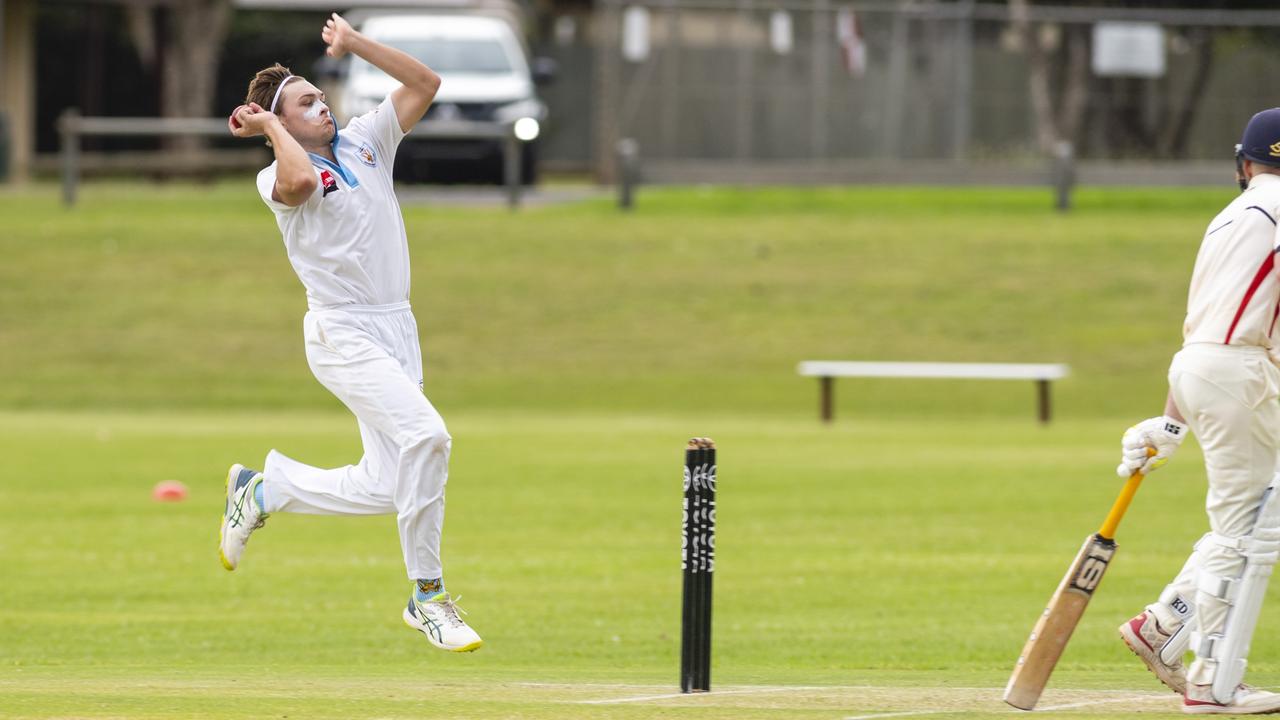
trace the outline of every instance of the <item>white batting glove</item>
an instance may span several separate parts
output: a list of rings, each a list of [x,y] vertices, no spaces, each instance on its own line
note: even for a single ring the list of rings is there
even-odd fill
[[[1117,469],[1117,474],[1121,477],[1127,478],[1137,471],[1146,474],[1164,465],[1184,440],[1188,432],[1188,426],[1167,416],[1149,418],[1127,429],[1122,439],[1122,460]],[[1149,455],[1148,449],[1155,449],[1155,455]]]

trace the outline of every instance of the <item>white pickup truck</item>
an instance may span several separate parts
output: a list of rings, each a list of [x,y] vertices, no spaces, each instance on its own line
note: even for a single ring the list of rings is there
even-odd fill
[[[422,123],[468,121],[516,123],[516,134],[523,142],[523,182],[532,184],[537,174],[537,140],[549,113],[536,92],[537,85],[550,80],[554,72],[553,61],[539,61],[532,70],[525,46],[511,20],[498,15],[430,10],[354,11],[349,19],[360,32],[380,42],[405,51],[423,61],[443,78],[442,86]],[[502,181],[502,145],[499,141],[480,139],[443,139],[409,133],[398,150],[395,169],[397,179],[411,181],[463,180]],[[353,58],[340,84],[339,110],[349,118],[374,108],[395,86],[394,80],[362,59]]]

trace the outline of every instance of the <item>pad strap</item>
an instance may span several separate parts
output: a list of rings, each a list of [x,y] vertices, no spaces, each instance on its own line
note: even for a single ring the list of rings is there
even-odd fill
[[[1230,605],[1234,604],[1239,592],[1239,579],[1220,576],[1201,570],[1196,581],[1197,590],[1217,598]]]
[[[1197,631],[1193,631],[1190,636],[1190,647],[1198,659],[1209,660],[1216,660],[1215,651],[1220,645],[1223,636],[1220,634],[1203,634]]]
[[[1233,537],[1221,535],[1215,532],[1209,534],[1209,539],[1215,544],[1225,549],[1231,550],[1248,559],[1250,563],[1256,563],[1266,565],[1275,565],[1280,556],[1280,533],[1274,528],[1258,527],[1252,536]]]

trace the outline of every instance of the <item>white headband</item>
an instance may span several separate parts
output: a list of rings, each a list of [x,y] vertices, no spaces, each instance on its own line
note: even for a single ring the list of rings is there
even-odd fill
[[[289,75],[284,78],[274,94],[269,110],[270,113],[275,113],[276,107],[282,91],[284,87],[288,82],[297,76]]]

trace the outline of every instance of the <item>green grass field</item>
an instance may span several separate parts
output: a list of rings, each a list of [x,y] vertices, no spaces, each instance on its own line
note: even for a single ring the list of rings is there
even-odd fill
[[[448,583],[487,642],[480,652],[456,657],[433,650],[398,619],[406,587],[392,519],[273,516],[234,574],[221,570],[215,549],[224,471],[233,460],[257,465],[272,446],[316,465],[354,462],[360,450],[353,420],[309,375],[300,347],[303,299],[269,215],[245,183],[195,187],[88,185],[81,207],[64,212],[50,187],[0,193],[0,458],[0,718],[755,718],[984,717],[1008,714],[999,694],[1028,630],[1084,536],[1099,524],[1120,484],[1111,476],[1123,427],[1160,410],[1167,359],[1177,347],[1187,276],[1204,226],[1232,190],[1083,190],[1071,215],[1053,214],[1044,190],[646,190],[637,213],[620,217],[605,200],[523,211],[406,208],[429,392],[455,436],[444,549]],[[1157,594],[1203,529],[1203,471],[1194,442],[1144,487],[1120,531],[1121,550],[1042,703],[1050,715],[1176,715],[1177,704],[1116,639],[1113,628]],[[721,446],[714,693],[678,696],[680,471],[683,440],[709,434]],[[816,422],[816,388],[794,374],[799,359],[1069,362],[1073,377],[1055,385],[1056,421],[1037,426],[1029,384],[932,381],[842,381],[837,424]],[[1280,684],[1279,606],[1267,606],[1254,647],[1250,678],[1264,686]],[[186,503],[152,503],[149,489],[166,478],[190,485]]]

